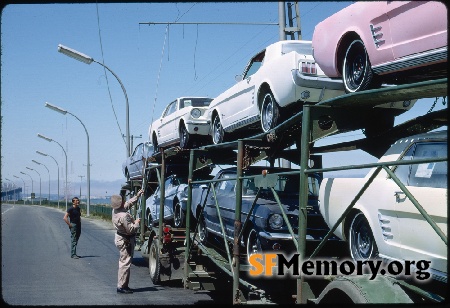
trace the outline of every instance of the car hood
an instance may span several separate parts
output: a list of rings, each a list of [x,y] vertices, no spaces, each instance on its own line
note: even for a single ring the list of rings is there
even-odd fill
[[[274,213],[281,213],[280,208],[276,200],[272,197],[263,196],[258,198],[254,211],[257,216],[266,216],[265,212]],[[290,196],[288,197],[280,197],[280,202],[284,210],[287,215],[298,215],[299,209],[299,196]],[[315,213],[319,209],[318,198],[314,196],[310,196],[308,200],[307,212],[310,214]],[[242,200],[243,204],[243,209],[247,208],[249,210],[253,202],[254,202],[255,196],[243,196]]]

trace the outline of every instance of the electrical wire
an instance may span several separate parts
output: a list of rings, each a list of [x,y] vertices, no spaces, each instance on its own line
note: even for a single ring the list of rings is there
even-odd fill
[[[110,89],[108,75],[105,66],[103,66],[103,68],[106,80],[108,92],[112,109],[118,128],[120,132],[120,135],[125,145],[126,145],[126,142],[119,123],[112,100],[112,97]],[[96,2],[97,21],[98,25],[98,29],[100,48],[101,50],[102,64],[104,64],[104,56],[102,42],[100,24],[99,17],[99,13],[98,2]]]
[[[237,64],[242,62],[242,60],[247,59],[252,56],[258,51],[267,46],[268,43],[272,41],[276,38],[278,34],[275,34],[256,47],[249,53],[239,58],[235,63],[224,70],[218,73],[218,68],[228,63],[230,59],[238,53],[242,51],[244,47],[248,45],[263,33],[266,33],[267,25],[263,28],[248,40],[233,53],[224,60],[222,61],[217,61],[218,64],[201,78],[197,75],[196,66],[196,52],[198,36],[198,23],[197,25],[197,37],[195,45],[194,56],[194,78],[195,84],[188,88],[183,92],[196,94],[197,93],[209,85],[213,82],[231,69]],[[312,8],[308,11],[301,14],[301,17],[308,17],[310,12],[316,9],[321,4],[319,3]],[[217,73],[216,77],[210,78],[207,82],[202,85],[199,84],[213,73]],[[182,17],[192,9],[197,3],[196,3],[184,13],[180,16],[176,18],[175,22],[179,21]],[[155,98],[152,115],[152,123],[153,121],[153,114],[157,98]],[[184,35],[184,24],[183,26],[183,37]],[[270,22],[274,22],[273,18]],[[201,88],[194,89],[199,86]],[[159,82],[159,76],[158,78],[158,84]],[[179,16],[179,9],[178,14]]]
[[[150,125],[152,125],[153,121],[155,106],[157,101],[158,93],[159,83],[162,67],[164,53],[166,42],[166,40],[168,36],[168,31],[169,25],[167,25],[162,49],[161,56],[160,64],[158,72],[157,79],[155,94],[154,102],[152,112],[152,116],[151,120]]]
[[[268,42],[272,41],[276,38],[278,34],[275,34],[267,39],[264,43],[263,47],[261,43],[256,47],[248,54],[238,59],[234,64],[229,66],[228,68],[223,71],[219,72],[215,78],[211,79],[202,86],[195,90],[191,90],[199,84],[195,85],[184,91],[190,93],[191,91],[195,94],[210,84],[218,78],[224,75],[222,74],[229,71],[235,65],[242,62],[242,60],[247,59],[263,48],[266,47]],[[218,61],[219,63],[209,72],[200,79],[199,82],[203,81],[203,80],[214,72],[217,72],[217,68],[218,68],[224,64],[229,63],[228,60],[234,56],[234,55],[243,50],[243,48],[251,42],[262,33],[266,30],[268,26],[265,26],[262,30],[255,35],[249,40],[241,46],[232,54],[223,61]],[[301,16],[302,18],[309,17],[309,13],[317,8],[322,3],[319,3],[306,12],[302,13]],[[274,20],[270,20],[270,22],[274,22]]]
[[[270,26],[266,26],[260,30],[256,35],[251,36],[252,38],[248,40],[242,45],[233,53],[224,60],[222,61],[217,61],[218,63],[216,66],[200,79],[199,83],[214,72],[217,72],[217,69],[225,64],[229,63],[229,60],[238,53],[242,51],[244,47],[248,45],[267,29]],[[195,90],[191,90],[199,84],[194,85],[186,90],[185,92],[189,92],[197,93],[204,88],[223,75],[223,73],[227,72],[235,66],[236,64],[241,63],[242,60],[247,59],[255,54],[255,48],[251,52],[241,57],[232,65],[220,72],[215,77],[211,79],[202,86]],[[273,39],[273,36],[264,42],[265,43]],[[273,23],[273,20],[269,21]],[[263,44],[259,44],[260,47]]]
[[[153,123],[155,106],[157,101],[158,95],[159,82],[162,68],[162,65],[165,47],[167,39],[169,35],[169,25],[167,25],[162,49],[160,64],[158,72],[157,79],[155,94],[154,102],[152,110],[152,115],[150,125]],[[176,19],[175,22],[179,20],[181,18],[193,8],[197,3],[194,3],[187,11],[180,16],[179,17],[179,12],[177,4],[176,7],[178,11],[178,14]],[[168,59],[169,61],[169,57],[168,55]]]
[[[197,75],[196,66],[196,54],[198,39],[198,26],[197,24],[196,38],[194,50],[194,80],[196,81],[198,77]]]

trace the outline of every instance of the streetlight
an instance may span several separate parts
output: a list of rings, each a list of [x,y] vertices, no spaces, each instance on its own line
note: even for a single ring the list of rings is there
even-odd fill
[[[46,102],[44,107],[48,107],[50,109],[60,113],[64,115],[69,114],[76,118],[82,125],[86,133],[87,139],[87,215],[89,218],[90,212],[89,214],[90,208],[90,160],[89,139],[89,135],[87,130],[85,126],[81,120],[76,116],[70,112]]]
[[[35,171],[37,173],[38,173],[40,181],[40,193],[39,197],[40,197],[39,205],[42,205],[41,189],[41,178],[40,174],[37,170],[27,167],[26,167],[27,169]]]
[[[12,175],[15,177],[22,180],[23,182],[24,187],[23,194],[24,196],[25,188],[25,181],[21,178],[15,175]],[[25,205],[25,197],[23,201],[24,203]]]
[[[15,193],[15,186],[16,186],[14,182],[11,180],[7,178],[5,178],[5,180],[10,181],[13,185],[13,190]],[[7,201],[9,201],[8,194],[7,194],[6,198],[7,196]]]
[[[59,208],[59,204],[60,200],[59,195],[60,187],[59,182],[60,184],[59,171],[59,165],[55,158],[52,156],[48,154],[38,151],[36,151],[36,153],[41,155],[44,156],[49,156],[54,160],[57,165],[58,173],[58,210]]]
[[[128,99],[125,88],[121,81],[115,73],[108,67],[106,65],[95,60],[93,58],[75,50],[59,44],[58,47],[58,52],[75,59],[86,64],[90,64],[94,62],[99,64],[108,70],[116,78],[120,85],[122,89],[125,96],[126,102],[126,137],[127,157],[131,156],[130,138],[129,115],[129,104]]]
[[[32,205],[34,204],[32,196],[31,196],[34,192],[33,184],[33,180],[31,176],[31,175],[28,174],[21,171],[20,173],[26,175],[28,175],[30,178],[32,183],[32,187],[30,195],[30,197]]]
[[[49,188],[48,201],[49,206],[50,204],[50,174],[49,170],[46,165],[45,165],[42,163],[37,162],[36,160],[33,160],[31,161],[39,165],[42,165],[47,169],[49,178],[49,186],[48,184]]]
[[[68,205],[67,196],[68,192],[67,187],[67,175],[68,169],[67,156],[66,152],[61,144],[55,140],[52,139],[42,135],[38,133],[37,136],[49,142],[54,142],[58,144],[62,149],[65,155],[65,170],[66,168],[65,177],[65,196],[66,212],[67,210]]]

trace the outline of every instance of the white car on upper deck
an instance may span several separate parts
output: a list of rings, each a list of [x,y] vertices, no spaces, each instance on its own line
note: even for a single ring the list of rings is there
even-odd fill
[[[211,132],[213,143],[217,144],[223,142],[225,134],[230,132],[252,128],[265,132],[273,128],[295,112],[300,110],[303,103],[315,103],[341,95],[345,93],[342,81],[329,79],[316,64],[312,55],[312,48],[311,41],[293,40],[284,40],[270,45],[258,53],[249,61],[242,74],[236,78],[239,82],[215,98],[211,103],[207,112],[207,118],[211,124]]]
[[[207,97],[179,97],[170,103],[164,110],[160,118],[154,121],[149,128],[149,139],[153,145],[155,153],[159,147],[165,147],[174,145],[178,145],[182,148],[187,148],[197,143],[208,143],[210,139],[209,134],[209,122],[205,115],[206,110],[212,99]]]

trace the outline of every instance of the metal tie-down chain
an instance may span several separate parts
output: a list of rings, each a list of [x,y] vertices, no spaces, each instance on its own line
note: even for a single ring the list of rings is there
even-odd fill
[[[429,110],[428,110],[427,114],[431,113],[432,111],[435,107],[438,101],[439,97],[436,97],[436,98],[433,104]],[[444,107],[446,104],[446,96],[445,96],[443,97],[442,98],[442,103]]]

